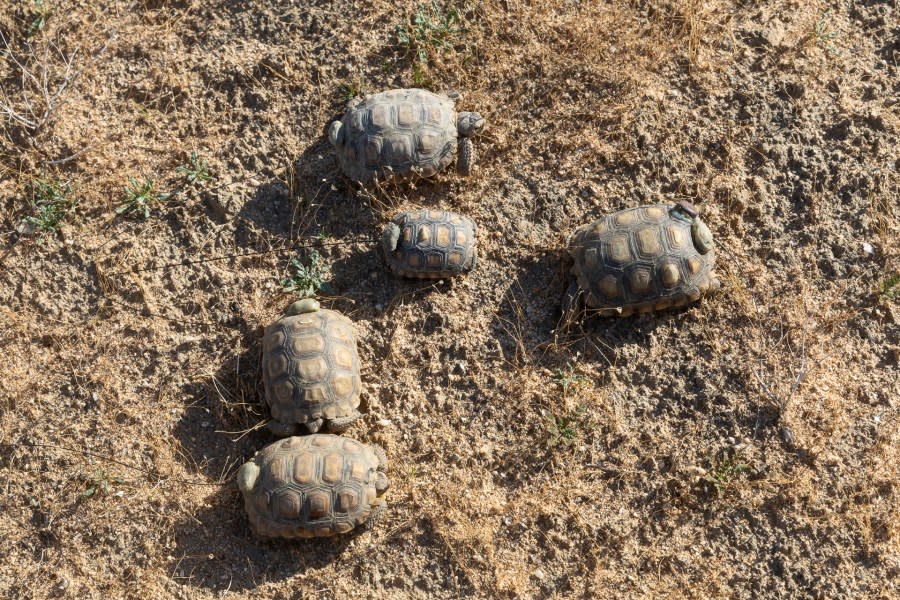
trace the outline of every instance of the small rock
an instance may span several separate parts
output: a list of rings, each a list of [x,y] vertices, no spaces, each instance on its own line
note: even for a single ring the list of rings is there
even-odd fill
[[[533,573],[534,577],[539,580],[543,580],[545,576],[544,572],[540,569],[536,569]]]
[[[29,236],[33,234],[35,230],[35,225],[27,220],[22,220],[19,224],[15,230],[20,234]]]
[[[788,427],[784,426],[780,430],[781,435],[783,440],[788,446],[793,447],[795,443],[794,437],[793,437],[792,433]]]
[[[867,243],[862,243],[863,252],[868,255],[873,255],[874,253],[874,248],[871,244]]]

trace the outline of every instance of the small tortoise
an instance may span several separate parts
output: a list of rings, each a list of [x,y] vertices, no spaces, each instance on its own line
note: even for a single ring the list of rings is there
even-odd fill
[[[361,416],[357,409],[360,402],[361,383],[357,350],[351,322],[338,312],[320,308],[318,302],[311,298],[292,303],[285,315],[266,329],[263,341],[262,369],[266,400],[273,417],[268,426],[274,434],[284,436],[300,433],[300,424],[310,433],[318,432],[323,426],[334,432],[342,432]]]
[[[324,537],[347,532],[367,521],[371,522],[386,509],[387,504],[380,496],[390,487],[386,474],[387,460],[383,450],[377,446],[368,446],[349,438],[326,434],[285,438],[264,448],[240,468],[237,474],[237,484],[243,495],[251,527],[258,536],[294,538]]]
[[[455,98],[418,89],[396,89],[369,96],[350,103],[345,115],[331,124],[328,133],[329,140],[336,149],[339,162],[344,173],[351,179],[363,184],[373,179],[407,178],[415,174],[428,178],[448,166],[453,160],[459,147],[458,169],[464,175],[470,175],[475,163],[476,153],[470,137],[484,126],[485,119],[476,112],[455,112]]]
[[[473,268],[476,262],[476,226],[468,217],[447,211],[431,211],[427,209],[413,212],[402,212],[396,215],[383,231],[382,244],[388,266],[396,275],[413,278],[443,278],[465,273]]]
[[[673,205],[652,205],[618,211],[577,229],[569,238],[568,249],[574,261],[572,272],[578,280],[568,289],[564,303],[564,314],[576,306],[580,291],[585,305],[603,315],[627,316],[635,312],[647,312],[685,305],[718,288],[719,282],[714,273],[713,235],[699,217],[697,209],[687,201]]]

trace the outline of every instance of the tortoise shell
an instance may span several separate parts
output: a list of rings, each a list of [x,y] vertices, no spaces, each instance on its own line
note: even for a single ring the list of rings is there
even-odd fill
[[[287,314],[266,328],[263,340],[262,367],[266,401],[270,409],[273,420],[269,426],[276,434],[287,435],[297,432],[297,425],[305,425],[307,430],[314,433],[323,425],[334,431],[342,430],[360,416],[357,410],[360,402],[361,384],[356,343],[350,319],[335,311],[321,308],[315,300],[308,299],[293,304]]]
[[[597,309],[601,314],[626,316],[635,312],[647,312],[685,305],[718,288],[720,284],[713,271],[715,256],[711,234],[691,203],[682,202],[675,205],[651,205],[615,212],[579,228],[570,236],[568,250],[574,260],[573,271],[587,308]]]
[[[266,446],[238,470],[237,479],[252,530],[261,537],[309,538],[329,536],[348,532],[386,509],[386,502],[378,497],[388,489],[390,482],[384,473],[387,463],[383,450],[376,446],[368,446],[347,437],[325,434],[286,438]]]
[[[454,98],[418,89],[396,89],[369,96],[351,105],[341,120],[332,124],[329,137],[336,150],[341,169],[349,178],[360,183],[365,183],[375,178],[386,180],[405,178],[414,174],[424,177],[432,176],[448,166],[456,156],[460,131]]]
[[[472,269],[476,262],[476,227],[472,220],[465,216],[446,211],[419,210],[412,212],[400,212],[384,229],[382,243],[386,261],[392,272],[400,276],[414,278],[442,278],[462,274]]]

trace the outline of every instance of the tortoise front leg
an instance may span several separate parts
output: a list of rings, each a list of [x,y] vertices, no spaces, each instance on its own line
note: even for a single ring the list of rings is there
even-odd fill
[[[476,149],[475,149],[473,141],[469,138],[464,138],[460,141],[459,145],[458,170],[461,175],[468,176],[473,172],[477,157]]]

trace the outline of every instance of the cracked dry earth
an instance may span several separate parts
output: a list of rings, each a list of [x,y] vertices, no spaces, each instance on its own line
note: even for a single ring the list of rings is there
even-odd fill
[[[0,598],[900,598],[900,246],[899,242],[900,12],[896,0],[529,2],[514,0],[459,1],[420,8],[415,2],[162,0],[91,2],[0,3],[0,245]],[[391,460],[388,511],[374,529],[335,539],[266,542],[252,536],[234,480],[235,469],[270,441],[259,366],[262,331],[295,299],[281,288],[293,257],[307,264],[314,249],[331,274],[319,301],[354,321],[362,367],[364,417],[347,435],[385,447]],[[562,329],[558,302],[570,280],[564,238],[575,228],[613,210],[675,200],[693,201],[716,236],[721,291],[689,308],[623,319],[593,318]],[[323,132],[353,94],[412,86],[462,92],[458,107],[485,115],[476,174],[465,180],[449,170],[430,181],[361,190],[343,177]],[[478,224],[479,265],[466,277],[425,283],[391,277],[378,250],[377,236],[396,210],[439,207],[468,215]],[[35,180],[68,183],[77,206],[53,233],[22,226],[35,211]],[[117,215],[129,177],[152,180],[170,197],[143,214]],[[459,15],[446,39],[422,37],[401,44],[396,27],[414,32],[416,13],[449,15]],[[179,170],[193,152],[209,163],[213,181],[189,183]]]

